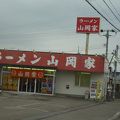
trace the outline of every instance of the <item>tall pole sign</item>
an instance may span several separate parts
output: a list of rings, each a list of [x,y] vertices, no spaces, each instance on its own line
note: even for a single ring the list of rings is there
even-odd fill
[[[89,42],[89,35],[92,33],[99,33],[100,29],[100,18],[96,17],[77,17],[77,21],[76,30],[77,33],[85,33],[86,35],[86,43],[85,54],[88,54]]]

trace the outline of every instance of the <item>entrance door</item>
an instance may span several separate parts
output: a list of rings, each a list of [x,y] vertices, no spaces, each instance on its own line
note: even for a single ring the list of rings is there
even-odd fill
[[[19,91],[24,92],[34,92],[35,84],[35,79],[21,78],[20,77],[19,90]]]
[[[29,92],[33,93],[34,91],[34,93],[49,94],[54,94],[54,90],[53,92],[54,88],[53,90],[54,84],[54,77],[52,76],[44,76],[44,78],[37,79],[33,78],[20,78],[19,81],[19,91],[22,92]]]
[[[36,93],[41,93],[41,79],[36,79]]]
[[[35,84],[35,79],[28,79],[27,90],[27,92],[34,92]]]
[[[26,92],[27,84],[27,79],[25,78],[20,78],[19,89],[19,91]]]

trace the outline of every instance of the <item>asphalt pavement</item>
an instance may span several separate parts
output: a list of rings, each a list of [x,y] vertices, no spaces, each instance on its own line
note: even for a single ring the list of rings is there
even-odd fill
[[[120,115],[120,100],[116,100],[111,102],[107,102],[101,103],[93,101],[87,100],[82,99],[78,97],[58,96],[43,96],[39,95],[23,94],[18,94],[2,93],[4,94],[0,95],[0,120],[74,120],[118,120]]]

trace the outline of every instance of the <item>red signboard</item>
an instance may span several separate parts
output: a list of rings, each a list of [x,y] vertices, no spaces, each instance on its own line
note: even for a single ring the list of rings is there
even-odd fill
[[[44,75],[43,71],[33,70],[19,69],[12,69],[11,74],[13,77],[22,77],[26,78],[24,77],[29,78],[43,78],[44,76]]]
[[[104,72],[104,57],[102,56],[85,55],[75,54],[59,53],[41,52],[24,51],[10,50],[9,50],[0,50],[0,65],[9,65],[30,66],[34,67],[49,68],[53,68],[59,70],[71,70],[75,71],[92,72]]]
[[[100,18],[96,17],[78,17],[77,20],[76,32],[85,33],[99,33],[100,27]]]

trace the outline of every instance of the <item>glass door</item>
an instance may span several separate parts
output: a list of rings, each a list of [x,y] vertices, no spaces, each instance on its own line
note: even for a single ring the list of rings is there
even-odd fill
[[[36,77],[36,79],[34,76],[34,78],[30,76],[28,77],[24,77],[24,76],[19,78],[18,87],[19,85],[18,90],[18,91],[22,92],[35,93],[45,94],[49,95],[53,95],[54,93],[54,87],[55,77],[55,73],[53,74],[49,73],[51,74],[45,74],[44,77],[40,78]]]
[[[35,79],[29,78],[30,79],[26,78],[20,78],[19,89],[19,91],[24,92],[34,92],[35,86]]]
[[[29,80],[28,78],[27,84],[28,82],[27,87],[27,92],[34,92],[35,84],[35,79],[31,78]]]
[[[54,83],[53,76],[45,76],[45,77],[40,79],[36,79],[36,92],[35,90],[36,93],[49,94],[53,94],[53,90],[54,84],[53,86]]]
[[[41,79],[36,79],[36,93],[41,93]]]
[[[28,91],[27,90],[27,88],[28,80],[26,78],[20,78],[19,89],[19,91],[24,92]]]
[[[46,94],[52,94],[53,92],[53,86],[54,88],[53,83],[54,85],[53,81],[54,83],[53,76],[46,76],[44,77],[46,78],[42,79],[41,84],[41,93]]]

